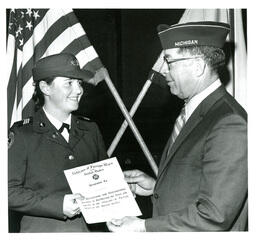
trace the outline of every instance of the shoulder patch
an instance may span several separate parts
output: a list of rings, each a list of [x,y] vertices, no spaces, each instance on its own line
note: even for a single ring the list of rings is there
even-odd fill
[[[33,118],[31,117],[24,119],[20,121],[14,123],[13,126],[19,127],[30,123],[33,123]]]
[[[14,136],[15,136],[14,132],[10,131],[8,137],[8,149],[11,147],[14,142]]]
[[[27,124],[32,123],[33,119],[32,117],[28,118],[27,118],[23,120],[23,125]]]

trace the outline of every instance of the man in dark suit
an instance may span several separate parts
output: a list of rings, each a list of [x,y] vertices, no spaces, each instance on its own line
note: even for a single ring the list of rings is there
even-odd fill
[[[22,218],[20,228],[20,232],[75,232],[90,231],[80,212],[76,199],[84,199],[80,194],[72,194],[64,174],[64,170],[106,159],[107,157],[102,137],[96,123],[92,122],[88,119],[80,116],[75,116],[72,112],[78,109],[79,102],[83,93],[82,80],[88,80],[93,76],[91,72],[85,71],[80,69],[77,59],[71,54],[64,54],[64,53],[46,57],[38,61],[33,71],[33,77],[35,84],[35,88],[34,99],[38,109],[33,118],[29,118],[15,123],[10,130],[8,152],[8,191],[9,209],[22,213]]]
[[[218,73],[219,67],[225,64],[225,56],[222,49],[229,31],[229,25],[215,22],[193,22],[168,26],[160,26],[159,35],[163,49],[166,66],[165,74],[171,93],[184,100],[185,105],[176,121],[171,135],[163,152],[156,180],[139,170],[131,170],[124,173],[132,191],[136,194],[147,196],[151,195],[153,206],[153,217],[145,220],[135,217],[126,217],[108,222],[108,228],[112,231],[138,231],[142,232],[149,231],[244,231],[247,227],[247,134],[247,116],[245,111],[225,89],[221,84]]]

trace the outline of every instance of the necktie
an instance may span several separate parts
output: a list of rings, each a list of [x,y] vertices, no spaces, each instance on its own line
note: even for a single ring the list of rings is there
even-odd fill
[[[68,132],[69,134],[69,125],[65,123],[64,122],[59,130],[60,133],[62,133],[64,129],[65,127]]]
[[[69,125],[65,123],[63,123],[60,129],[59,130],[59,131],[68,143],[69,141]]]
[[[181,130],[185,124],[186,120],[185,111],[185,106],[184,106],[181,111],[180,115],[178,117],[175,122],[174,127],[172,132],[170,145],[168,150],[167,155],[168,156],[172,146],[175,141]]]

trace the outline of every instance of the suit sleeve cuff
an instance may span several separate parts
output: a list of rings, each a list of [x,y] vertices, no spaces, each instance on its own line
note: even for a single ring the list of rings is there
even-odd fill
[[[150,218],[145,220],[145,224],[146,232],[161,232],[170,231],[166,226],[166,220],[165,222],[164,218],[158,217],[156,218]]]

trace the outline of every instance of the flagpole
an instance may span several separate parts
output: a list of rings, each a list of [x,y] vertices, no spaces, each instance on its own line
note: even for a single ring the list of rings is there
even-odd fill
[[[133,117],[137,109],[145,95],[147,91],[151,85],[152,82],[149,78],[145,83],[141,91],[133,105],[129,113],[130,116]],[[128,123],[125,119],[120,128],[107,151],[108,156],[111,156],[113,153],[116,147],[125,131],[128,125]]]
[[[247,73],[246,68],[247,70],[247,54],[246,47],[244,30],[243,28],[242,9],[235,9],[234,12],[234,41],[236,48],[235,47],[234,58],[234,96],[239,103],[246,109],[247,109]]]
[[[235,49],[233,50],[231,46],[229,46],[230,51],[231,53],[230,58],[229,65],[231,77],[231,81],[227,84],[226,88],[230,94],[234,97],[235,91],[235,55],[235,54],[231,52],[234,51],[235,51]],[[235,35],[234,28],[235,27],[234,20],[234,9],[227,9],[228,14],[229,18],[230,29],[229,38],[229,43],[234,44],[235,44],[235,40],[234,33]]]
[[[142,149],[142,150],[146,157],[155,175],[157,176],[158,170],[158,168],[153,158],[144,141],[138,130],[133,121],[121,99],[118,93],[109,76],[106,70],[105,78],[106,84],[107,84],[117,103],[133,133],[134,133],[135,137],[137,140]]]
[[[153,82],[155,82],[155,78],[154,77],[156,72],[161,72],[164,65],[163,59],[163,58],[161,54],[163,53],[161,52],[158,58],[157,65],[156,63],[153,67],[153,71],[150,71],[149,77],[147,81],[145,83],[135,102],[132,107],[129,113],[129,114],[132,118],[145,95],[152,83]],[[127,121],[125,119],[118,132],[112,142],[107,152],[109,156],[111,156],[120,140],[128,125]],[[159,61],[160,59],[160,63]]]

